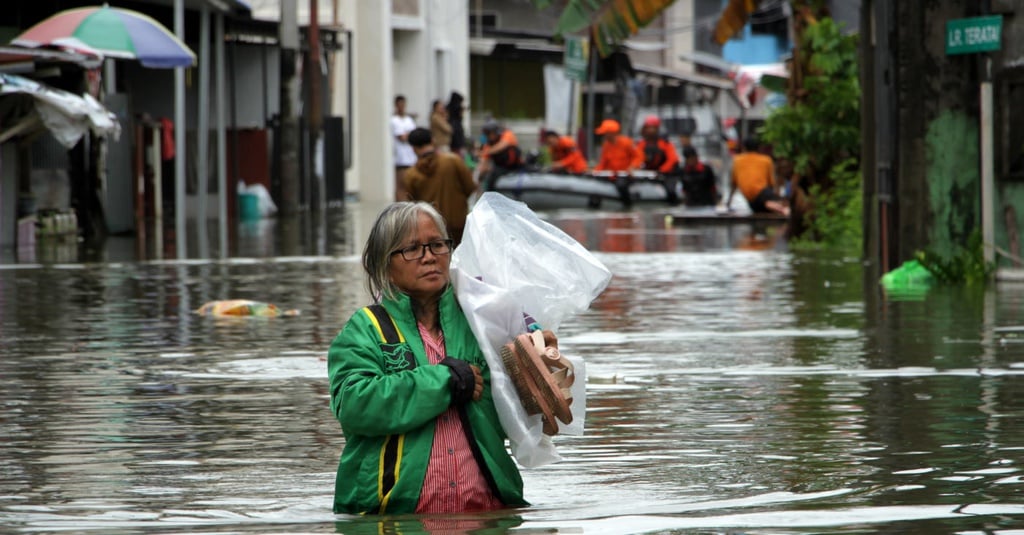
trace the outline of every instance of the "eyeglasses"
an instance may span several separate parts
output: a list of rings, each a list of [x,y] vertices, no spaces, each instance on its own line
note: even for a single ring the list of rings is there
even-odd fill
[[[392,252],[390,255],[401,254],[402,258],[408,261],[420,259],[425,256],[427,248],[435,256],[447,254],[451,252],[453,240],[448,239],[436,240],[427,243],[411,245],[401,249]]]

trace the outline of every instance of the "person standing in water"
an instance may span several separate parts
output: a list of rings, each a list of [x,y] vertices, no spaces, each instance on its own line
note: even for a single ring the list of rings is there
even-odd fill
[[[449,270],[453,245],[441,215],[428,203],[397,202],[382,210],[372,227],[361,258],[375,303],[356,312],[333,341],[328,352],[330,407],[346,437],[337,472],[333,509],[335,513],[364,514],[449,513],[484,511],[529,505],[523,497],[523,483],[518,468],[506,449],[506,436],[500,424],[491,394],[490,370],[451,285]],[[557,347],[557,340],[550,331],[545,331],[545,343]]]

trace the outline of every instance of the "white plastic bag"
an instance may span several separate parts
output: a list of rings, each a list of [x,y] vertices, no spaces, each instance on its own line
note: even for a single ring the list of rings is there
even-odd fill
[[[563,320],[586,309],[607,285],[611,277],[610,271],[577,241],[552,225],[541,220],[524,204],[492,191],[482,195],[467,219],[462,243],[453,254],[451,273],[456,294],[490,367],[492,393],[500,421],[511,442],[513,456],[525,467],[541,466],[561,459],[549,437],[543,434],[541,416],[526,414],[500,356],[500,348],[515,336],[526,331],[525,314],[531,316],[545,329],[556,330]],[[558,426],[561,434],[582,434],[585,414],[585,364],[582,358],[566,355],[575,366],[576,380],[572,387],[572,423]]]
[[[260,215],[265,218],[273,216],[278,210],[269,192],[266,187],[259,183],[247,184],[241,180],[238,183],[238,193],[256,195],[258,202],[258,207]]]

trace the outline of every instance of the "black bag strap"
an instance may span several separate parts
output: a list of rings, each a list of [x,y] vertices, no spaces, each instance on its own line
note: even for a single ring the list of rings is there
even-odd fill
[[[406,362],[405,369],[414,369],[416,366],[416,360],[414,355],[407,345],[404,337],[397,327],[387,310],[381,304],[374,304],[364,308],[363,311],[369,317],[379,333],[381,340],[380,344],[386,355],[396,350],[395,346],[402,346],[401,352],[404,356]],[[384,346],[392,346],[389,348]]]
[[[406,342],[404,338],[398,329],[390,315],[382,305],[378,304],[373,304],[365,308],[379,333],[383,344],[398,344]]]

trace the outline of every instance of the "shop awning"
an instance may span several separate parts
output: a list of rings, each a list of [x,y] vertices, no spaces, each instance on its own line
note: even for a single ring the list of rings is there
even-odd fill
[[[735,82],[728,78],[692,72],[684,72],[657,67],[638,64],[634,64],[632,69],[638,74],[659,79],[669,83],[686,84],[692,84],[717,89],[731,89],[735,88]]]
[[[0,46],[0,72],[14,73],[35,71],[37,63],[68,63],[75,64],[87,69],[98,68],[102,63],[102,56],[97,53],[91,54],[81,51],[75,51],[63,49],[43,48],[31,48],[16,46]]]

